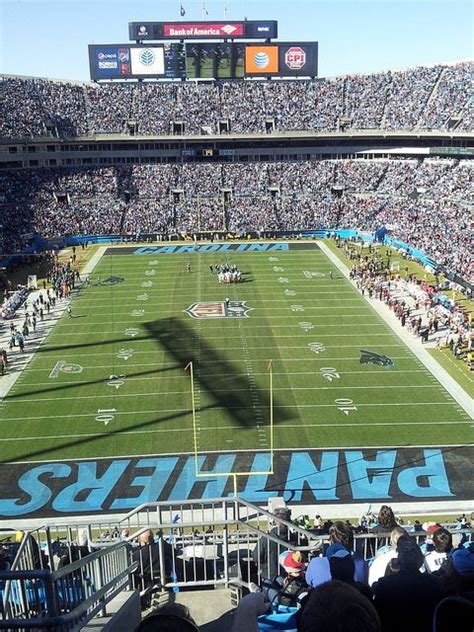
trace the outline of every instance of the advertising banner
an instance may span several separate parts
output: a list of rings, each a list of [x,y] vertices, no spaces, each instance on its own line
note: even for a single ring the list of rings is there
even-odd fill
[[[244,28],[242,23],[224,23],[174,23],[164,24],[163,29],[163,38],[217,38],[221,39],[225,38],[240,37],[244,36]]]
[[[130,49],[128,45],[124,46],[117,45],[105,46],[101,46],[89,45],[89,51],[90,73],[92,79],[102,79],[125,78],[130,77],[131,73],[130,58]]]
[[[131,40],[141,41],[148,40],[181,39],[232,39],[236,38],[265,39],[276,38],[278,34],[277,21],[271,20],[260,21],[250,20],[242,21],[195,21],[189,22],[185,21],[171,22],[129,22],[129,36]]]
[[[92,80],[104,80],[138,78],[183,78],[185,74],[185,54],[184,45],[179,43],[164,43],[166,44],[144,46],[132,44],[96,45],[89,45],[89,52],[90,74]]]
[[[290,43],[279,43],[279,74],[283,76],[308,76],[313,77],[317,76],[318,64],[318,42],[292,42]]]
[[[246,75],[258,75],[265,76],[279,73],[279,49],[277,45],[250,45],[245,47],[245,71]]]
[[[140,48],[131,48],[131,65],[132,75],[144,76],[145,75],[164,75],[164,54],[163,47],[140,47]]]

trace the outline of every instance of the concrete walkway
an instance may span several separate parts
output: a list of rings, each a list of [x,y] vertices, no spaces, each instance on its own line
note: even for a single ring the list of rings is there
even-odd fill
[[[38,318],[37,325],[35,333],[31,328],[30,334],[25,340],[25,350],[22,354],[16,346],[9,352],[10,327],[12,321],[20,332],[25,318],[25,306],[20,308],[13,319],[0,321],[0,347],[7,349],[9,362],[5,376],[0,376],[0,414],[3,406],[2,402],[6,396],[14,387],[22,372],[28,365],[39,347],[45,341],[55,324],[59,321],[70,302],[78,292],[77,288],[71,292],[71,299],[57,299],[56,304],[49,313],[45,313],[43,322]],[[107,247],[100,247],[80,273],[83,281],[88,277],[101,258]],[[35,290],[28,295],[26,304],[30,305],[46,290]]]
[[[409,348],[415,355],[456,401],[471,418],[474,419],[474,401],[454,379],[428,352],[419,338],[415,337],[404,328],[392,310],[383,302],[375,298],[370,299],[367,295],[363,295],[365,300],[390,327]],[[324,253],[343,275],[356,288],[355,282],[350,279],[348,269],[334,253],[322,242],[318,242],[319,246]]]

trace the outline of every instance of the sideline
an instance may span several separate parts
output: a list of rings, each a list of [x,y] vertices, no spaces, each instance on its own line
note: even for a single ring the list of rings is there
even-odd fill
[[[386,304],[375,298],[370,299],[367,295],[362,296],[370,306],[373,308],[398,336],[401,340],[423,364],[434,377],[438,380],[441,385],[456,401],[463,409],[473,421],[474,401],[447,371],[431,356],[418,338],[416,338],[402,327],[398,319]],[[318,244],[320,248],[330,260],[350,283],[356,288],[355,283],[349,278],[349,270],[341,260],[327,247],[325,243],[319,241]],[[360,296],[360,291],[356,291]]]
[[[13,388],[23,374],[23,371],[31,361],[35,353],[48,337],[54,326],[58,322],[73,298],[77,293],[77,288],[71,292],[71,298],[58,301],[49,314],[45,316],[44,321],[38,321],[36,332],[32,332],[26,341],[25,352],[21,354],[16,346],[8,356],[9,361],[6,374],[0,380],[0,414],[2,411],[4,399]],[[20,307],[13,320],[4,321],[5,330],[0,337],[0,347],[8,348],[8,343],[10,338],[9,329],[10,323],[14,322],[15,326],[20,330],[24,319],[24,307]],[[104,254],[106,247],[100,247],[80,272],[82,279],[88,278],[92,271]],[[45,290],[40,289],[30,293],[27,299],[28,304],[32,302]]]

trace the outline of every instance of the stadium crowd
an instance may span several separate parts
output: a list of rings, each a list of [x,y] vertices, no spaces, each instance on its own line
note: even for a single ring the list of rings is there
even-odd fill
[[[452,524],[442,525],[436,522],[405,524],[386,504],[375,514],[363,515],[356,526],[349,522],[324,520],[319,515],[313,520],[303,515],[298,523],[320,539],[322,543],[307,554],[291,550],[295,534],[284,522],[269,526],[273,541],[261,535],[252,553],[253,568],[248,586],[249,594],[242,598],[229,624],[232,632],[257,632],[261,630],[297,630],[301,632],[326,632],[336,630],[340,632],[398,632],[402,630],[415,630],[419,632],[471,631],[474,620],[474,545],[469,536],[470,519],[463,515]],[[167,577],[178,579],[187,572],[185,565],[203,563],[197,557],[185,563],[179,559],[179,552],[159,530],[155,537],[151,530],[142,533],[136,542],[131,542],[133,559],[140,563],[134,579],[140,587],[157,581],[160,553],[164,556],[163,568]],[[198,630],[190,612],[180,604],[170,603],[151,612],[141,623],[140,632],[163,629],[170,630]],[[291,524],[290,510],[280,508],[278,516]],[[202,536],[212,543],[213,531],[206,531]],[[357,537],[367,533],[371,539],[365,540]]]
[[[85,169],[56,168],[22,171],[6,171],[0,174],[0,208],[3,220],[3,252],[10,252],[21,246],[23,236],[37,233],[48,239],[81,234],[120,234],[137,236],[149,233],[166,235],[186,231],[294,231],[324,229],[355,229],[372,232],[383,226],[389,228],[392,236],[420,250],[444,267],[472,282],[474,275],[472,256],[472,242],[474,191],[474,170],[471,160],[427,159],[421,160],[406,159],[338,160],[236,164],[135,165],[128,167]]]
[[[315,80],[260,82],[256,81],[218,82],[214,84],[184,83],[78,84],[40,79],[28,79],[6,76],[0,78],[0,139],[27,138],[54,134],[66,138],[95,134],[126,134],[131,121],[138,134],[165,135],[173,133],[173,123],[182,123],[185,134],[201,134],[205,128],[217,134],[221,120],[228,121],[228,131],[235,133],[263,133],[270,120],[276,130],[336,130],[341,126],[351,129],[449,129],[451,119],[463,130],[472,129],[472,110],[469,106],[473,96],[472,61],[454,64],[412,68],[407,70]]]

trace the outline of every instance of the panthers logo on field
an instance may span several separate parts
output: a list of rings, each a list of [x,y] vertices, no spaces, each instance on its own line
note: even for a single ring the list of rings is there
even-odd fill
[[[361,349],[360,352],[361,352],[360,363],[363,364],[369,364],[382,366],[390,368],[393,368],[394,364],[392,359],[385,355],[378,354],[374,352],[366,350]]]
[[[189,314],[192,318],[199,319],[235,318],[243,318],[248,317],[248,313],[252,308],[248,307],[245,301],[239,301],[228,300],[220,302],[200,302],[194,303],[184,310],[183,311]]]
[[[101,281],[101,285],[116,285],[124,282],[126,280],[122,277],[118,276],[109,276]]]

